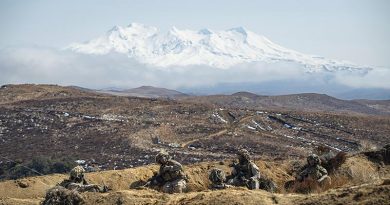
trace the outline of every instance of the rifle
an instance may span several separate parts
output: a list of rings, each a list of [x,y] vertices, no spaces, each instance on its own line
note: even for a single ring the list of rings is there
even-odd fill
[[[145,184],[141,185],[140,188],[145,188],[154,186],[158,186],[163,185],[164,181],[162,177],[158,173],[154,173],[154,175],[150,178],[148,180]]]

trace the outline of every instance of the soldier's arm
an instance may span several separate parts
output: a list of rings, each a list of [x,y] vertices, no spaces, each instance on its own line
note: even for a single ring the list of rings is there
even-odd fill
[[[83,178],[83,185],[88,185],[89,183],[85,180],[87,179]]]
[[[233,166],[231,170],[231,175],[234,176],[238,175],[238,171],[237,171],[236,167]]]
[[[300,172],[297,174],[296,178],[298,181],[302,181],[308,174],[308,168],[307,168],[305,169],[304,169]]]
[[[297,173],[300,173],[306,170],[308,170],[306,169],[310,166],[307,164],[305,165],[298,170]]]
[[[255,179],[260,179],[261,176],[260,173],[259,169],[256,164],[252,163],[251,164],[250,166],[252,177],[250,178]]]
[[[69,180],[65,180],[67,179],[64,180],[60,183],[58,185],[63,187],[66,188],[67,188],[67,187],[69,184],[70,183]]]
[[[68,183],[65,188],[66,188],[70,190],[75,190],[79,191],[81,189],[83,185],[79,183],[70,182],[72,183]]]
[[[319,165],[319,170],[322,175],[325,176],[323,175],[328,175],[328,173],[326,169],[324,167],[320,166]]]
[[[182,166],[179,162],[172,160],[171,160],[169,164],[168,165],[164,167],[163,171],[165,172],[166,171],[178,171],[182,170]]]

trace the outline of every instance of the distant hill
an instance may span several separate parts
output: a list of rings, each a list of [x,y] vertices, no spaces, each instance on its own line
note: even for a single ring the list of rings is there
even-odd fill
[[[115,95],[124,96],[147,97],[145,98],[175,98],[188,96],[188,95],[175,90],[165,89],[167,88],[161,88],[150,86],[141,86],[141,87],[124,90],[118,91],[120,90],[100,90],[99,92]]]
[[[191,96],[174,90],[149,86],[143,86],[136,88],[124,90],[95,90],[74,86],[63,87],[55,85],[44,85],[23,84],[19,85],[2,85],[0,95],[0,104],[26,100],[60,98],[95,96],[102,96],[106,94],[121,96],[129,96],[149,98],[169,98],[176,99],[180,101],[187,101],[191,102],[212,104],[223,107],[253,109],[279,109],[301,111],[315,111],[356,113],[380,115],[390,115],[390,100],[343,100],[323,94],[311,93],[271,96],[258,95],[250,92],[237,92],[230,95]]]
[[[336,94],[332,95],[338,98],[351,100],[356,99],[363,99],[382,100],[390,100],[390,89],[372,88],[361,88],[359,89],[349,90],[349,91],[338,93],[334,93]]]
[[[93,90],[75,86],[62,87],[64,86],[41,84],[10,84],[1,86],[0,91],[0,104],[10,103],[20,101],[33,100],[37,100],[63,98],[81,97],[90,96],[102,96],[103,94],[97,93]]]
[[[380,111],[384,113],[389,113],[390,109],[390,100],[353,100],[356,102],[365,105],[369,107]]]
[[[250,92],[240,91],[242,92],[237,92],[232,94],[232,96],[236,96],[249,98],[252,99],[256,99],[260,97],[264,97],[265,96],[261,96]]]
[[[342,100],[324,94],[308,93],[287,95],[271,96],[262,96],[247,92],[238,92],[231,95],[220,95],[198,96],[194,96],[182,98],[185,101],[192,101],[215,104],[219,106],[240,108],[259,109],[281,109],[305,111],[315,111],[338,112],[346,112],[382,115],[383,114],[390,114],[390,101],[382,100]]]

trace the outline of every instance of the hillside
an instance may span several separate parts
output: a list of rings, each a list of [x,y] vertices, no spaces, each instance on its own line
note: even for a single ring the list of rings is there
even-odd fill
[[[91,90],[75,86],[71,87],[64,87],[56,85],[45,85],[25,84],[15,85],[9,84],[11,85],[2,85],[0,88],[0,104],[8,104],[16,102],[34,100],[54,99],[67,98],[77,97],[94,96],[103,96],[102,94],[98,94]]]
[[[342,100],[324,94],[308,93],[287,95],[271,96],[255,95],[257,94],[246,92],[240,92],[230,95],[221,95],[199,96],[192,96],[181,98],[181,100],[208,103],[232,108],[255,109],[291,110],[300,111],[312,111],[323,112],[364,114],[381,115],[390,115],[390,101],[382,100]]]
[[[219,160],[233,156],[237,147],[245,147],[257,158],[271,159],[302,158],[319,146],[324,146],[334,151],[355,152],[367,145],[378,146],[390,143],[390,117],[381,116],[341,113],[334,113],[242,108],[232,107],[228,105],[206,104],[196,101],[179,101],[168,99],[154,99],[108,95],[81,91],[73,88],[43,85],[12,85],[0,89],[1,102],[0,107],[0,156],[7,158],[0,163],[0,179],[16,178],[33,174],[25,171],[18,164],[26,165],[35,160],[68,161],[82,160],[87,165],[101,170],[120,169],[145,165],[153,162],[153,155],[160,149],[170,149],[177,159],[187,164],[213,160]]]
[[[121,96],[146,97],[147,98],[176,98],[188,96],[188,95],[177,91],[164,88],[160,88],[151,86],[141,86],[141,87],[130,89],[118,91],[114,90],[99,90],[98,92],[104,93]]]

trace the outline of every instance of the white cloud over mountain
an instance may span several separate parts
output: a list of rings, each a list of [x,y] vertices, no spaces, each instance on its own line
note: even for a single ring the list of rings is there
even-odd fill
[[[46,83],[68,85],[77,85],[92,88],[103,88],[108,87],[129,88],[144,85],[149,85],[177,89],[188,89],[202,87],[222,86],[226,84],[261,84],[263,90],[271,90],[276,85],[291,92],[332,92],[338,89],[359,88],[381,88],[390,89],[390,70],[386,68],[371,68],[306,55],[278,46],[265,38],[244,29],[238,29],[223,31],[202,30],[198,31],[182,31],[174,29],[164,34],[159,33],[156,28],[133,24],[129,27],[123,28],[117,27],[110,31],[106,35],[83,44],[73,44],[66,49],[58,49],[39,47],[17,47],[0,49],[0,84],[15,83]],[[136,33],[132,33],[133,27],[137,28]]]
[[[271,63],[294,63],[302,65],[306,72],[331,71],[365,69],[370,69],[366,67],[354,65],[348,62],[326,59],[322,57],[303,54],[294,50],[285,48],[271,41],[265,37],[257,34],[242,27],[219,31],[204,29],[198,31],[186,30],[181,30],[175,27],[166,32],[160,32],[157,28],[136,23],[133,23],[126,27],[116,26],[101,36],[84,43],[74,43],[65,48],[79,53],[101,55],[105,55],[109,53],[121,53],[141,63],[161,67],[181,66],[204,65],[224,69],[241,64],[254,62]]]

